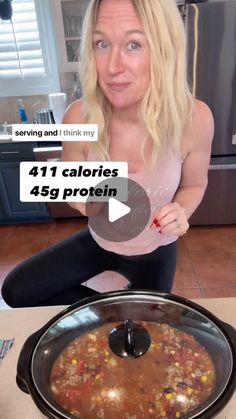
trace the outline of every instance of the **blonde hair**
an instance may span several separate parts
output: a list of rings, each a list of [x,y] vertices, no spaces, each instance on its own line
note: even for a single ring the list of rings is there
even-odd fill
[[[153,140],[153,152],[152,163],[155,163],[160,153],[170,146],[178,153],[180,152],[180,141],[184,126],[192,110],[193,96],[187,82],[187,75],[186,38],[184,25],[178,9],[174,0],[131,0],[134,8],[144,28],[150,50],[150,62],[151,74],[149,87],[141,102],[139,115],[145,126],[148,134]],[[109,124],[112,112],[111,105],[103,94],[97,82],[97,74],[92,42],[93,31],[96,21],[99,6],[102,0],[91,0],[84,21],[82,46],[81,51],[81,70],[80,74],[84,101],[84,113],[85,123],[98,123],[99,140],[97,146],[100,153],[105,159],[109,159]],[[142,147],[142,155],[144,150],[145,140]]]

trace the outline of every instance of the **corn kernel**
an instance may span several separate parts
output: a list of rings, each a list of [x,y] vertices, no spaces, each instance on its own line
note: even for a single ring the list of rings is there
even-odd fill
[[[177,417],[175,418],[179,418],[180,417],[180,413],[181,412],[177,411],[175,416]]]
[[[161,418],[162,417],[165,417],[166,416],[166,412],[162,410],[160,413]]]
[[[171,400],[173,398],[173,394],[171,393],[167,393],[165,396],[165,397],[167,400]]]
[[[115,367],[117,364],[116,360],[112,358],[108,360],[109,365],[113,367]]]
[[[201,375],[201,380],[204,384],[208,379],[207,375],[203,375],[202,377]]]
[[[109,356],[109,352],[107,350],[105,353],[105,356]]]
[[[74,365],[78,364],[77,363],[77,360],[76,359],[72,359],[71,363]]]
[[[99,374],[98,373],[95,377],[96,380],[100,380],[98,379],[102,376]]]
[[[189,387],[187,389],[187,395],[191,396],[193,392],[193,389]]]

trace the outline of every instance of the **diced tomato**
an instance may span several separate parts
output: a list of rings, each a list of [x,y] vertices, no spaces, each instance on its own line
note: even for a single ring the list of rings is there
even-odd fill
[[[84,386],[85,394],[86,394],[90,393],[93,387],[94,382],[92,380],[88,380],[82,385]]]
[[[101,341],[100,344],[100,349],[107,349],[107,341],[103,340],[105,341]]]
[[[81,375],[84,371],[85,368],[84,361],[80,360],[81,361],[78,361],[76,368],[77,372]]]

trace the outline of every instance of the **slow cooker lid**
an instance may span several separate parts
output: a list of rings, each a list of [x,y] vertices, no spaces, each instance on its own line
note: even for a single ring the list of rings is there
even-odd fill
[[[208,352],[214,364],[217,382],[211,396],[186,417],[196,417],[211,405],[223,392],[226,387],[231,375],[233,367],[233,358],[230,345],[221,328],[215,321],[214,316],[208,316],[204,309],[202,313],[199,307],[185,300],[175,296],[154,293],[146,291],[127,291],[122,293],[117,292],[100,295],[81,302],[72,306],[51,324],[39,340],[34,350],[30,367],[33,382],[36,389],[42,399],[50,409],[65,417],[77,417],[68,412],[55,401],[49,385],[52,366],[58,355],[75,339],[82,339],[87,334],[99,331],[103,327],[108,327],[111,332],[129,320],[136,327],[142,326],[149,334],[150,322],[168,328],[193,336]],[[134,360],[137,366],[142,363],[145,357],[149,355],[150,350],[149,346],[142,356]],[[164,389],[166,400],[170,400],[173,396],[173,387]],[[155,373],[159,374],[160,365],[157,365]],[[156,374],[149,374],[149,378],[151,381]],[[108,338],[108,344],[110,351],[112,349]],[[192,392],[191,387],[185,391]],[[170,356],[170,366],[173,361]],[[134,367],[138,373],[139,367]],[[154,342],[150,341],[151,347]]]

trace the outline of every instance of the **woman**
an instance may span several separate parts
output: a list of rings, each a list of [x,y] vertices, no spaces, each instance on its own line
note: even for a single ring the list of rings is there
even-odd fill
[[[112,270],[123,274],[130,282],[130,288],[146,288],[167,292],[171,291],[176,265],[176,240],[189,229],[188,220],[201,201],[207,184],[207,174],[214,128],[212,114],[204,103],[193,98],[186,81],[186,56],[184,27],[174,0],[91,0],[85,19],[81,63],[81,81],[83,89],[83,99],[75,102],[66,111],[63,123],[97,123],[99,128],[99,140],[97,144],[68,142],[63,143],[63,160],[68,161],[101,160],[128,161],[129,178],[139,183],[145,190],[149,189],[151,206],[153,214],[151,226],[134,238],[125,242],[111,242],[99,237],[90,227],[32,257],[13,270],[6,279],[2,289],[3,297],[10,306],[69,304],[95,292],[79,284],[106,270]],[[70,205],[85,214],[85,204],[77,202]]]

